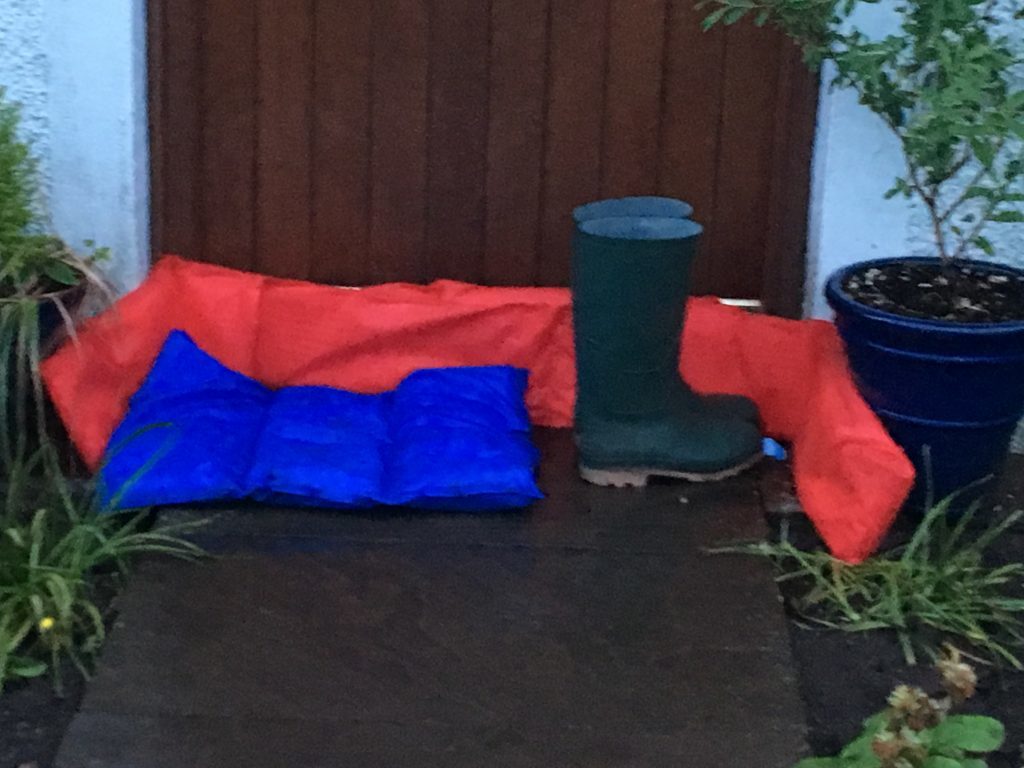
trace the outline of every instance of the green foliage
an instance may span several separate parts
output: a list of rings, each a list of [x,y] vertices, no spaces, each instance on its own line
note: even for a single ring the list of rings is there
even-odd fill
[[[85,243],[89,251],[84,255],[77,254],[58,238],[52,236],[27,233],[0,243],[0,297],[33,297],[46,296],[83,283],[105,290],[103,278],[94,270],[94,265],[110,256],[107,248],[96,248],[90,243]]]
[[[199,549],[178,536],[181,531],[166,527],[144,530],[145,514],[117,515],[103,509],[94,490],[66,479],[62,472],[59,454],[47,431],[46,403],[40,376],[40,301],[29,297],[0,302],[0,401],[5,418],[0,427],[0,465],[3,469],[3,497],[0,508],[0,691],[6,681],[52,673],[59,689],[61,660],[68,657],[83,673],[105,637],[104,617],[97,603],[96,573],[106,571],[111,579],[124,572],[133,556],[146,553],[185,557],[199,556]]]
[[[1024,88],[1019,84],[1024,58],[1005,34],[1007,17],[1024,18],[1020,5],[1002,0],[903,0],[896,5],[901,31],[876,40],[859,30],[852,15],[860,6],[877,4],[878,0],[705,0],[699,5],[712,8],[705,20],[706,29],[720,22],[730,24],[752,15],[758,23],[772,22],[798,43],[813,66],[830,59],[835,67],[834,85],[855,89],[862,103],[879,115],[899,138],[906,162],[905,172],[896,179],[888,196],[917,197],[929,213],[937,253],[945,260],[992,253],[992,244],[982,233],[991,223],[1024,223]]]
[[[78,497],[69,508],[57,493],[48,507],[39,509],[26,521],[23,507],[7,508],[0,533],[0,691],[6,680],[37,676],[51,670],[59,687],[62,657],[70,658],[83,674],[88,674],[88,660],[100,648],[105,636],[105,619],[97,603],[95,575],[101,569],[121,574],[126,568],[131,557],[143,554],[159,554],[188,558],[200,556],[199,550],[167,527],[146,532],[141,528],[145,516],[105,515],[92,498]]]
[[[1024,563],[989,566],[983,557],[991,544],[1024,516],[1019,511],[973,535],[969,532],[979,506],[974,503],[954,525],[948,520],[952,497],[931,508],[908,544],[852,566],[823,551],[802,550],[787,540],[785,534],[779,543],[766,542],[722,548],[715,552],[751,554],[770,558],[779,570],[779,582],[794,581],[807,587],[794,607],[806,620],[815,624],[848,632],[891,630],[897,632],[908,663],[916,664],[918,647],[934,653],[935,634],[967,643],[990,660],[1024,668],[1017,653],[1024,642],[1024,600],[1017,596],[1024,581]]]
[[[979,756],[996,751],[1004,740],[1005,728],[999,721],[989,717],[958,715],[949,717],[935,728],[917,732],[907,729],[893,733],[887,725],[879,726],[871,720],[866,724],[864,734],[855,742],[856,748],[847,747],[838,757],[810,758],[799,762],[795,768],[986,768],[987,762]],[[873,748],[876,743],[884,750],[887,745],[896,745],[898,758],[886,760],[874,752]],[[954,733],[961,741],[949,738]]]
[[[17,106],[5,100],[5,90],[0,86],[0,298],[44,295],[83,283],[103,288],[105,283],[94,270],[94,264],[108,257],[108,251],[87,242],[85,255],[77,254],[58,238],[37,232],[41,227],[36,208],[39,192],[36,162],[27,143],[19,138],[20,112]]]
[[[795,768],[984,768],[988,765],[983,756],[999,749],[1005,738],[1005,728],[999,721],[989,717],[973,715],[952,715],[951,710],[973,695],[976,678],[973,670],[961,661],[959,650],[949,647],[946,656],[938,663],[947,695],[934,698],[918,688],[899,686],[891,695],[886,709],[865,721],[862,733],[842,750],[838,756],[811,758],[801,761]]]
[[[196,547],[178,536],[182,530],[160,526],[147,530],[145,514],[112,514],[102,507],[93,488],[65,478],[58,451],[47,429],[47,405],[40,374],[43,340],[39,317],[45,301],[51,301],[61,311],[70,330],[72,321],[59,296],[47,298],[28,294],[0,300],[0,408],[5,416],[0,426],[0,466],[3,470],[0,506],[0,690],[5,682],[51,673],[58,690],[63,659],[69,659],[85,675],[91,658],[103,641],[106,627],[97,585],[98,573],[105,573],[104,581],[117,581],[135,555],[158,554],[190,558],[201,554]],[[58,284],[67,276],[57,273],[49,277]]]
[[[34,220],[37,191],[36,163],[27,144],[19,138],[18,132],[20,125],[20,111],[18,107],[6,100],[6,90],[0,86],[0,246],[22,234]]]

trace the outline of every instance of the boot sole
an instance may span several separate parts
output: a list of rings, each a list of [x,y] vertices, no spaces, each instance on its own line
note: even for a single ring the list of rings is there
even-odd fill
[[[583,480],[594,485],[619,488],[636,487],[646,487],[652,477],[663,477],[694,482],[715,482],[735,477],[755,465],[763,458],[763,454],[756,454],[741,463],[719,471],[706,473],[669,470],[654,468],[620,468],[598,469],[587,467],[581,463],[579,467],[579,472]]]

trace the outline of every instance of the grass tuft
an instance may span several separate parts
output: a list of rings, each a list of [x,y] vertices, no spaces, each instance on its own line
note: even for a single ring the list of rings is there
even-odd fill
[[[791,605],[799,616],[809,623],[846,632],[889,630],[896,632],[908,664],[916,664],[921,650],[934,660],[943,638],[966,644],[985,661],[1024,669],[1020,656],[1024,641],[1024,563],[993,565],[984,557],[991,545],[1024,516],[1021,510],[978,530],[973,524],[981,503],[973,503],[959,519],[951,520],[949,512],[956,496],[932,506],[908,543],[852,566],[821,550],[802,550],[789,541],[784,531],[781,541],[733,545],[710,550],[717,554],[745,554],[769,558],[777,566],[779,583],[793,582],[804,589]]]
[[[20,507],[6,510],[0,532],[0,692],[7,680],[38,676],[50,671],[59,692],[62,661],[67,657],[86,677],[92,658],[105,639],[105,618],[96,574],[103,573],[116,582],[125,573],[132,558],[149,553],[189,559],[201,556],[199,548],[178,536],[183,530],[163,527],[145,531],[145,513],[110,515],[86,502],[69,516],[58,499],[53,505],[35,510],[26,520]]]
[[[42,350],[41,308],[47,298],[23,295],[0,298],[0,692],[7,682],[50,674],[59,693],[66,659],[85,676],[105,637],[104,594],[125,574],[132,560],[140,555],[161,555],[188,559],[200,557],[202,551],[183,537],[185,528],[151,524],[147,512],[114,514],[115,501],[104,505],[94,483],[68,479],[62,468],[62,454],[49,433],[48,406],[40,373]],[[9,253],[0,246],[0,284],[7,275]],[[67,311],[60,312],[67,331],[73,333]],[[157,457],[139,471],[149,470]]]

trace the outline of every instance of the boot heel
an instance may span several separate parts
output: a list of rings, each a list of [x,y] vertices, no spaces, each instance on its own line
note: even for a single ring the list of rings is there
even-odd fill
[[[651,474],[640,470],[618,469],[610,469],[606,470],[589,468],[580,463],[579,470],[582,479],[589,483],[600,486],[621,488],[634,487],[646,487]]]

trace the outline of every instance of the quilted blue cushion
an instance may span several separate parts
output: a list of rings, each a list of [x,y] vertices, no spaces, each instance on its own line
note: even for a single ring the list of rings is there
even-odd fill
[[[422,370],[411,375],[392,393],[365,395],[324,387],[292,387],[275,392],[227,368],[197,347],[187,335],[177,330],[171,334],[145,382],[131,402],[128,414],[112,438],[102,478],[109,504],[122,508],[250,498],[273,503],[353,508],[382,504],[466,510],[485,510],[525,506],[542,496],[533,479],[539,456],[529,437],[529,421],[524,402],[527,372],[506,366]]]
[[[279,390],[269,409],[265,427],[259,439],[249,480],[255,498],[269,503],[346,507],[365,507],[378,503],[382,497],[385,452],[388,436],[387,412],[389,396],[363,395],[325,387],[297,387]]]
[[[123,508],[244,498],[251,493],[248,477],[255,443],[263,428],[265,415],[274,395],[268,388],[227,368],[197,347],[185,333],[176,330],[169,336],[146,380],[130,401],[128,413],[111,438],[101,478],[106,503]]]
[[[424,508],[467,509],[495,509],[525,506],[541,496],[533,477],[540,456],[529,438],[530,423],[524,404],[527,372],[511,367],[497,366],[477,368],[424,369],[408,376],[394,392],[391,414],[391,441],[388,465],[387,496],[389,503]]]

